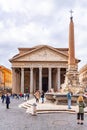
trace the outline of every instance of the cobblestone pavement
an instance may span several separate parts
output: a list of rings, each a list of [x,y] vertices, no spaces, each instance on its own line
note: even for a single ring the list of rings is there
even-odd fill
[[[85,114],[85,116],[84,125],[78,125],[76,121],[76,114],[62,113],[57,113],[43,114],[39,114],[36,116],[32,116],[31,114],[27,114],[25,110],[23,108],[19,108],[18,105],[22,103],[23,101],[24,103],[23,99],[18,99],[20,100],[15,99],[11,99],[10,109],[6,109],[6,105],[1,103],[0,101],[0,130],[87,130],[87,114]]]

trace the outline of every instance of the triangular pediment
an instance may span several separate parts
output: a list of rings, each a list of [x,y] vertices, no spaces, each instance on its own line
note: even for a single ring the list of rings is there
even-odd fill
[[[68,56],[57,50],[51,47],[51,48],[47,46],[42,46],[44,47],[41,47],[30,52],[28,52],[22,55],[18,56],[14,58],[13,57],[13,61],[67,61],[68,60]]]

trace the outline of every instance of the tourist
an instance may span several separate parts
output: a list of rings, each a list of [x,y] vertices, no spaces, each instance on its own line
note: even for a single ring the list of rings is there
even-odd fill
[[[43,90],[41,95],[42,103],[44,103],[44,92]]]
[[[4,103],[5,97],[4,93],[3,95],[2,93],[1,100],[2,98],[2,103]]]
[[[31,94],[27,93],[27,100],[29,100],[30,95]]]
[[[19,95],[21,99],[23,96],[23,94],[21,93]]]
[[[40,91],[38,90],[37,89],[34,95],[36,100],[36,102],[39,102],[40,96]]]
[[[16,99],[19,99],[19,94],[17,94]]]
[[[23,94],[24,97],[24,100],[26,100],[26,94],[24,92],[24,96]]]
[[[77,124],[79,124],[83,125],[84,117],[84,109],[86,106],[86,105],[83,99],[83,96],[79,96],[77,102],[78,107],[77,120]]]
[[[7,93],[6,98],[6,108],[9,109],[10,99],[9,95]]]
[[[67,93],[68,105],[68,109],[71,109],[71,95],[72,97],[70,89],[68,93]]]

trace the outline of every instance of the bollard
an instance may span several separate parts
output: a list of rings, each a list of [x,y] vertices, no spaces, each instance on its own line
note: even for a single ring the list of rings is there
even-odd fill
[[[33,106],[33,110],[32,115],[35,115],[36,117],[37,113],[37,109],[36,108],[37,104],[35,103],[34,102],[32,108]]]

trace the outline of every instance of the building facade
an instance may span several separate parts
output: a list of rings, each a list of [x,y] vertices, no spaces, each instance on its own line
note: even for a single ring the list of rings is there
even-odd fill
[[[41,45],[30,48],[19,48],[19,53],[13,57],[10,61],[12,64],[12,89],[13,93],[20,93],[28,92],[32,93],[35,92],[36,89],[39,89],[41,93],[42,90],[46,92],[52,90],[50,89],[54,89],[54,91],[58,91],[63,83],[64,83],[65,79],[66,69],[67,71],[68,65],[68,49],[66,48],[55,48],[51,46],[45,45]]]
[[[12,74],[11,70],[7,68],[4,66],[0,65],[0,89],[4,89],[2,90],[7,89],[12,89]]]
[[[87,92],[87,64],[83,66],[79,71],[79,80],[81,85],[81,87],[82,85]]]

